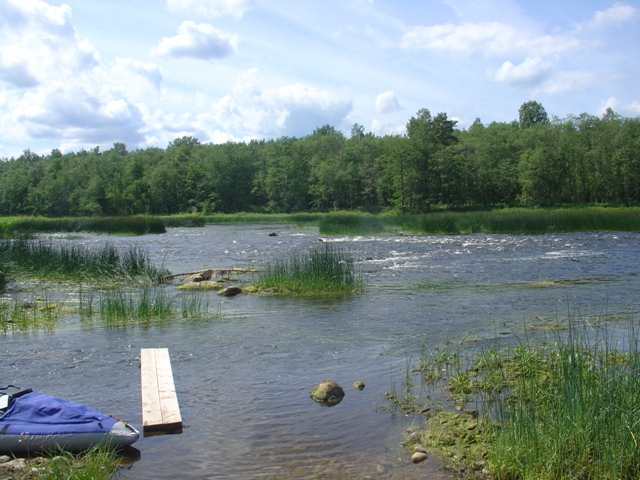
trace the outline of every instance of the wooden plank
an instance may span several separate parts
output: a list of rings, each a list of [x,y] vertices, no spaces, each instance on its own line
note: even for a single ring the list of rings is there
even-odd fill
[[[169,433],[182,433],[182,424],[169,355],[167,348],[158,348],[156,349],[141,349],[141,378],[143,421],[143,435],[145,436]]]

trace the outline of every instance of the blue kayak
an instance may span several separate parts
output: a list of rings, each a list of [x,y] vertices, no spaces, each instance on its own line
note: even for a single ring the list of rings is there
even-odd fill
[[[56,397],[34,392],[29,389],[18,392],[11,395],[7,394],[0,395],[0,454],[28,454],[43,451],[82,451],[97,445],[107,444],[116,447],[126,447],[139,439],[139,432],[130,425],[83,404],[72,402]]]

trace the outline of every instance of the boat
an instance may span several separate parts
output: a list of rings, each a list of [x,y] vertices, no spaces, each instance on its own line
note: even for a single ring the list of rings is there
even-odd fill
[[[80,452],[99,445],[108,445],[115,448],[124,448],[136,442],[140,435],[139,431],[127,423],[85,405],[56,397],[36,392],[31,389],[20,389],[11,385],[0,389],[6,391],[10,388],[17,390],[13,393],[0,393],[0,454],[28,455],[40,452],[55,452],[59,451]]]

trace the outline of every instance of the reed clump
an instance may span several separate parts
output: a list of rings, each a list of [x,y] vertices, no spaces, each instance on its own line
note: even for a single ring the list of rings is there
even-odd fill
[[[285,258],[266,265],[259,275],[259,279],[255,286],[260,292],[283,293],[310,296],[319,296],[354,293],[362,289],[364,285],[362,277],[356,270],[353,259],[344,252],[341,248],[330,243],[323,243],[321,247],[313,249],[306,253],[291,253]]]
[[[14,236],[19,234],[65,232],[86,232],[110,234],[135,235],[166,233],[166,227],[160,218],[137,216],[132,217],[89,217],[67,218],[25,217],[6,217],[0,220],[0,231],[4,237]]]
[[[110,243],[105,243],[101,248],[89,248],[85,246],[76,244],[56,243],[22,236],[17,238],[7,239],[0,239],[0,257],[6,260],[16,272],[27,276],[54,279],[76,280],[77,281],[115,279],[143,279],[147,281],[156,281],[167,272],[153,265],[146,252],[137,247],[133,246],[122,252]]]
[[[81,320],[85,323],[92,322],[96,316],[103,324],[110,326],[116,326],[136,324],[146,324],[168,320],[181,319],[192,321],[207,320],[221,318],[223,314],[219,306],[215,312],[211,307],[210,295],[206,292],[198,291],[181,292],[178,296],[165,286],[159,285],[148,285],[143,287],[129,288],[123,286],[98,292],[91,290],[80,289],[78,310]]]
[[[149,323],[153,320],[163,320],[175,316],[175,299],[167,293],[166,289],[162,288],[145,286],[145,287],[133,290],[122,287],[102,292],[98,299],[99,305],[98,309],[101,320],[107,324]]]
[[[564,478],[597,479],[603,478],[634,479],[640,477],[640,395],[640,359],[638,331],[632,325],[624,346],[601,330],[589,330],[585,323],[582,327],[571,321],[567,331],[555,333],[554,341],[543,343],[533,341],[503,349],[493,346],[475,353],[466,361],[443,351],[422,358],[418,367],[413,370],[421,376],[423,388],[427,384],[442,389],[456,406],[456,411],[444,406],[430,410],[425,427],[414,433],[407,446],[417,445],[440,452],[448,462],[448,466],[469,478],[516,479],[551,479]],[[470,402],[479,409],[466,409]],[[417,400],[415,412],[422,408]]]
[[[232,214],[210,214],[202,216],[207,224],[253,224],[276,223],[286,223],[302,225],[307,224],[314,224],[324,215],[317,213],[300,213],[284,214],[262,213],[250,213],[243,212]]]
[[[436,212],[417,218],[413,216],[402,216],[399,223],[408,230],[423,233],[446,234],[493,233],[513,233],[530,234],[591,231],[621,231],[640,232],[640,210],[636,208],[618,208],[588,207],[586,208],[524,209],[507,209],[488,211],[460,212]]]
[[[366,213],[348,212],[334,212],[322,216],[318,221],[319,232],[323,234],[332,235],[374,235],[388,232],[393,230],[394,226],[388,222],[390,217],[379,216]]]

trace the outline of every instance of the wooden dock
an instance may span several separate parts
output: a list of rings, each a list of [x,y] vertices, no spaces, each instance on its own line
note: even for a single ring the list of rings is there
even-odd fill
[[[169,355],[168,348],[153,348],[151,349],[141,349],[141,380],[143,427],[143,436],[182,433],[182,424]]]

